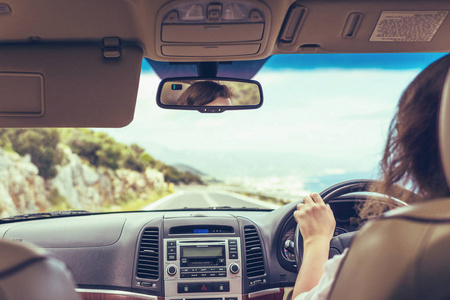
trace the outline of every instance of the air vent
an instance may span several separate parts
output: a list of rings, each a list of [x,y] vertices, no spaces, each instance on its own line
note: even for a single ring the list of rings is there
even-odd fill
[[[139,248],[139,253],[137,271],[137,275],[139,278],[154,279],[159,279],[159,232],[158,228],[146,228],[144,231]]]
[[[257,276],[265,275],[265,270],[261,244],[259,236],[257,231],[254,226],[245,226],[244,229],[245,240],[246,262],[246,273],[249,278]]]

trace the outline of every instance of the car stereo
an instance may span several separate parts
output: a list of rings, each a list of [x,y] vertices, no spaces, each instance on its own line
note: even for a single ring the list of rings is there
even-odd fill
[[[203,238],[164,239],[164,254],[165,271],[164,278],[166,299],[207,299],[212,298],[216,299],[241,300],[242,288],[240,249],[240,241],[238,237],[228,238],[221,238],[205,237]]]

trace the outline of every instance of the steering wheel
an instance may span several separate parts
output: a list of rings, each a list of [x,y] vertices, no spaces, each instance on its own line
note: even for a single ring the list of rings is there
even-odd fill
[[[347,194],[358,192],[368,192],[370,187],[374,184],[379,183],[379,181],[373,180],[352,180],[339,183],[328,188],[321,192],[320,195],[326,204],[331,200]],[[350,244],[357,231],[337,235],[339,236],[332,237],[330,244],[330,249],[329,258],[337,254],[341,254]],[[294,249],[297,268],[299,270],[301,265],[303,254],[303,239],[297,224],[295,232],[295,245]],[[414,197],[420,198],[419,196],[397,185],[395,189],[401,196],[401,193],[413,194]],[[406,205],[406,203],[399,201],[400,204]],[[391,196],[395,198],[395,194]]]

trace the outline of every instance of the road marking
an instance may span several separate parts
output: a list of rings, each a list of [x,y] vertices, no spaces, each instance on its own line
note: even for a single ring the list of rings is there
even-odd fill
[[[158,206],[162,205],[164,202],[169,201],[173,198],[177,197],[185,193],[183,192],[185,191],[178,191],[178,192],[171,194],[160,199],[148,205],[141,209],[142,210],[153,210]]]
[[[280,207],[280,205],[275,204],[259,200],[252,198],[239,194],[231,192],[225,191],[221,191],[217,193],[219,193],[227,195],[256,205],[271,209],[275,209]]]
[[[210,196],[208,191],[202,191],[201,194],[205,201],[208,205],[208,206],[213,207],[222,206],[217,202]]]
[[[214,193],[226,195],[233,198],[240,200],[244,203],[236,208],[245,207],[245,202],[250,203],[259,207],[262,207],[270,209],[275,209],[281,206],[275,204],[266,202],[248,197],[243,195],[226,191],[179,191],[174,193],[160,199],[148,205],[141,209],[142,210],[168,209],[178,209],[182,210],[181,208],[177,208],[177,205],[172,207],[168,207],[164,208],[164,205],[169,201],[173,199],[182,195],[191,193],[200,195],[209,207],[227,206],[225,204],[221,204],[213,199],[210,195],[210,193]],[[163,206],[162,208],[157,207],[159,206]]]

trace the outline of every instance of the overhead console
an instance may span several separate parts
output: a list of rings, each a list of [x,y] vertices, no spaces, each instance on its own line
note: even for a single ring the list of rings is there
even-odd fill
[[[155,36],[156,40],[156,51],[159,56],[165,58],[181,58],[210,57],[216,60],[225,60],[229,57],[261,54],[266,47],[271,18],[270,10],[263,2],[248,0],[223,0],[219,1],[197,0],[189,3],[182,1],[173,1],[165,6],[158,12]]]

